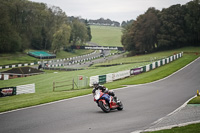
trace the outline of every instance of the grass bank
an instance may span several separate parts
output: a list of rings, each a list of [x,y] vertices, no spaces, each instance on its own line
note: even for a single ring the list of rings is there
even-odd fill
[[[187,103],[189,104],[200,104],[200,96],[198,96],[194,98]]]
[[[120,47],[122,46],[121,43],[122,28],[120,27],[103,26],[96,26],[92,25],[90,26],[91,28],[92,38],[91,42],[94,42],[102,46],[120,46]]]
[[[28,55],[27,54],[25,51],[24,53],[16,52],[18,53],[0,54],[0,66],[5,65],[19,64],[22,63],[30,63],[39,61],[40,59],[35,58]],[[61,59],[65,58],[78,56],[90,53],[92,53],[92,50],[75,50],[72,52],[61,51],[56,54],[56,59]]]
[[[151,132],[147,132],[150,133],[199,133],[200,129],[200,123],[196,123],[198,124],[192,124],[187,126],[181,127],[177,127],[170,129],[157,131]]]
[[[30,77],[13,79],[5,81],[0,81],[0,88],[3,87],[15,86],[19,85],[35,83],[36,87],[36,94],[25,94],[14,96],[0,98],[0,112],[31,106],[40,104],[68,98],[84,95],[91,93],[91,89],[86,89],[70,91],[65,91],[58,90],[55,92],[52,91],[54,81],[58,81],[71,80],[79,75],[84,75],[88,77],[96,75],[100,75],[115,72],[129,69],[134,67],[136,65],[134,64],[126,64],[117,66],[107,67],[95,67],[92,69],[83,70],[79,71],[67,72],[58,71],[57,73],[53,73],[56,71],[49,71],[45,74]],[[135,84],[140,84],[154,81],[167,76],[178,70],[194,60],[200,56],[193,53],[185,53],[183,57],[175,61],[163,66],[151,71],[135,76],[107,84],[104,85],[111,89],[122,87],[122,85]],[[200,48],[194,48],[190,47],[192,48],[187,48],[169,51],[161,52],[145,55],[144,54],[144,58],[148,57],[159,56],[167,56],[172,55],[176,52],[177,53],[181,51],[186,51],[186,52],[191,50],[195,51],[200,49]],[[129,60],[133,60],[130,58],[125,58],[124,56],[124,61]],[[140,59],[143,60],[142,56],[139,56]],[[131,57],[135,59],[137,57]],[[69,88],[64,88],[66,90]]]

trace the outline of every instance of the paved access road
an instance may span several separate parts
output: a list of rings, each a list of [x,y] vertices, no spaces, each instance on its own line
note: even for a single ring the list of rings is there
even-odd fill
[[[151,126],[153,122],[165,116],[175,110],[190,98],[196,94],[196,90],[200,88],[200,58],[185,68],[170,77],[160,81],[143,85],[134,86],[130,86],[123,89],[119,89],[115,91],[118,96],[124,104],[124,111],[113,111],[109,113],[103,113],[96,105],[93,101],[92,95],[89,95],[42,106],[11,112],[3,114],[0,114],[0,132],[13,133],[102,133],[100,132],[109,133],[129,133],[134,131],[139,130],[145,129]]]

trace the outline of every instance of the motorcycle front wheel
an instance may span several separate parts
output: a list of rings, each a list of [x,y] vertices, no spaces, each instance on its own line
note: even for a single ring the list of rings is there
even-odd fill
[[[121,101],[120,100],[119,107],[116,109],[120,110],[123,110],[123,105]]]
[[[107,113],[110,112],[110,108],[108,102],[107,104],[107,101],[105,105],[102,101],[99,101],[99,105],[102,110]]]

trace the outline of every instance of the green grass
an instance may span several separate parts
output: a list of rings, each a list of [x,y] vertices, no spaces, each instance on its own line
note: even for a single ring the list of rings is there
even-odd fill
[[[35,58],[28,55],[26,54],[28,53],[14,53],[12,54],[0,54],[0,66],[5,65],[19,64],[22,63],[30,63],[39,61],[40,59]],[[74,50],[73,52],[69,52],[61,51],[57,53],[56,58],[57,59],[61,59],[65,58],[78,56],[86,54],[91,53],[94,51],[92,50]],[[46,58],[45,60],[47,60]]]
[[[25,63],[36,62],[38,59],[32,57],[27,55],[26,53],[15,53],[13,54],[0,54],[0,66],[5,65],[16,64]]]
[[[200,123],[196,123],[198,124],[193,124],[186,126],[181,127],[177,127],[170,129],[157,131],[151,132],[147,132],[150,133],[199,133],[200,129]]]
[[[55,59],[61,59],[65,58],[78,56],[88,54],[93,52],[93,50],[73,50],[73,52],[71,52],[61,51],[56,54],[57,58]]]
[[[198,96],[194,98],[187,103],[189,104],[200,104],[200,96]]]
[[[155,70],[140,74],[140,75],[130,77],[123,80],[121,80],[114,82],[106,84],[104,85],[106,86],[113,89],[115,88],[122,87],[124,85],[133,85],[147,83],[155,81],[163,78],[175,72],[197,58],[197,56],[193,55],[182,55],[184,56],[175,61],[158,68],[155,69]]]
[[[198,46],[196,49],[193,47],[187,47],[185,48],[177,49],[173,50],[158,52],[150,54],[143,55],[139,55],[130,57],[123,58],[110,61],[107,61],[103,63],[99,64],[97,64],[93,65],[97,67],[100,66],[105,65],[120,64],[122,63],[127,64],[131,63],[135,65],[135,67],[141,66],[142,63],[142,66],[144,62],[144,65],[151,63],[150,62],[158,60],[164,58],[168,57],[175,54],[179,53],[183,51],[187,53],[185,54],[191,54],[195,55],[195,53],[190,53],[193,52],[199,52],[200,50],[200,49]]]
[[[63,90],[68,90],[71,88],[69,87],[57,89],[56,88],[56,92],[53,92],[53,81],[62,81],[69,80],[72,82],[72,78],[77,78],[78,75],[84,75],[88,77],[96,75],[100,75],[129,69],[134,67],[136,64],[126,64],[117,66],[109,67],[93,67],[95,68],[85,70],[68,72],[58,71],[58,73],[53,73],[56,71],[46,71],[46,73],[41,75],[27,77],[25,78],[20,78],[3,81],[0,81],[0,88],[5,87],[21,85],[35,83],[36,87],[36,94],[25,94],[14,96],[0,98],[0,112],[6,111],[19,108],[31,106],[54,101],[68,98],[87,94],[91,93],[91,89],[86,89],[70,91],[60,91]],[[122,85],[135,84],[140,84],[149,82],[154,81],[167,76],[181,68],[189,63],[195,59],[199,56],[192,53],[188,53],[183,55],[183,57],[175,61],[152,71],[148,72],[122,80],[117,81],[104,85],[111,89],[122,87]],[[196,48],[188,48],[169,51],[156,53],[142,56],[142,55],[138,57],[142,60],[144,59],[141,57],[147,58],[147,56],[151,57],[156,55],[160,57],[163,56],[167,56],[172,54],[175,52],[186,51],[191,50],[195,51],[200,49],[200,47]],[[129,58],[124,58],[124,62],[127,59],[133,60]],[[136,61],[136,57],[131,57],[134,58]]]
[[[90,26],[91,28],[92,38],[91,42],[94,42],[102,46],[120,46],[120,47],[122,46],[121,43],[122,28],[118,27],[104,26],[96,26],[92,25]]]

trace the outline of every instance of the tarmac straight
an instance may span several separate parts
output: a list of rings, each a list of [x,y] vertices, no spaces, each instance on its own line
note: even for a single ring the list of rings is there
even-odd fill
[[[91,133],[102,133],[100,132],[109,133],[128,133],[139,130],[143,130],[147,129],[152,126],[152,123],[174,111],[189,99],[195,95],[196,91],[200,86],[200,58],[189,65],[180,71],[162,80],[155,82],[142,85],[131,86],[119,89],[115,91],[115,92],[119,99],[123,102],[124,106],[124,111],[113,111],[109,113],[104,113],[93,101],[92,95],[82,96],[83,97],[74,98],[40,106],[20,110],[2,114],[0,114],[0,126],[1,132],[11,133],[15,132],[16,133],[64,133]]]

